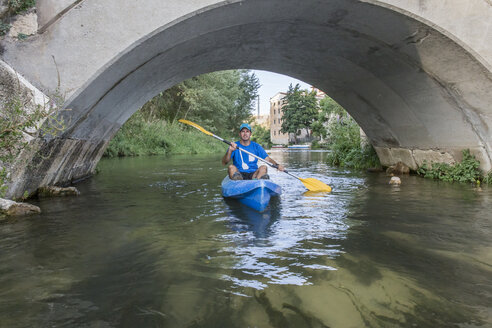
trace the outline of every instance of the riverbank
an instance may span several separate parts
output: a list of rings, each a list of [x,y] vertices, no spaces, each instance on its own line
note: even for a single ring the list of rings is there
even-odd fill
[[[177,123],[170,123],[164,120],[155,120],[151,122],[145,120],[138,111],[134,116],[132,116],[111,141],[103,156],[108,157],[139,156],[154,155],[177,154],[209,154],[220,153],[224,151],[224,145],[217,141],[213,140],[208,136],[194,129],[189,129]]]

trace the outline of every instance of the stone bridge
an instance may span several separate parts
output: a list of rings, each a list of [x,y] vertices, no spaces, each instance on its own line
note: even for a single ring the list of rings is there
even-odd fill
[[[204,73],[226,69],[243,68],[267,70],[292,76],[320,88],[342,105],[359,123],[376,149],[383,164],[387,165],[402,161],[412,168],[418,167],[424,160],[443,161],[459,160],[463,149],[470,149],[480,161],[483,170],[490,171],[492,159],[492,0],[240,0],[152,0],[140,1],[118,0],[37,0],[38,32],[22,41],[8,36],[2,40],[1,59],[40,91],[50,95],[56,92],[64,96],[67,128],[61,135],[34,140],[35,148],[12,173],[13,180],[9,190],[10,198],[46,185],[67,183],[91,175],[109,141],[125,121],[146,102],[158,93],[186,79]]]

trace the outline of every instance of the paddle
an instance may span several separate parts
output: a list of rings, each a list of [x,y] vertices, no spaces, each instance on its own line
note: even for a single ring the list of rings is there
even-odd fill
[[[286,173],[291,176],[300,180],[309,191],[322,192],[331,192],[332,188],[324,183],[316,179],[312,178],[301,178],[291,173],[286,170],[282,171],[282,172]],[[195,123],[184,119],[180,119],[179,122],[192,126],[204,133],[217,139],[229,145],[229,147],[232,143],[206,130],[202,127]],[[238,147],[239,150],[247,154],[252,156],[265,163],[271,167],[278,169],[278,165],[275,165],[267,161],[248,151]]]

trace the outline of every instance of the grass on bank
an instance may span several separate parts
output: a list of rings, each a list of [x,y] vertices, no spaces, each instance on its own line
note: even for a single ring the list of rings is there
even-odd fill
[[[461,162],[458,162],[452,165],[445,163],[434,163],[428,164],[426,161],[417,171],[418,174],[426,178],[434,179],[451,182],[465,182],[491,184],[492,182],[492,171],[487,174],[483,174],[479,168],[481,163],[471,154],[469,149],[463,151],[463,158]]]
[[[328,155],[327,160],[330,165],[358,169],[364,169],[377,167],[381,167],[379,159],[374,149],[370,144],[362,146],[359,126],[352,118],[347,115],[338,120],[331,123],[328,130],[329,132],[328,140],[329,138],[328,149],[332,151]]]
[[[137,156],[152,155],[177,154],[208,154],[221,153],[225,151],[226,145],[192,128],[188,128],[178,123],[173,124],[164,120],[160,120],[149,122],[144,120],[143,116],[138,111],[126,122],[111,141],[104,154],[105,157]]]
[[[333,123],[330,128],[329,145],[330,152],[327,159],[328,163],[332,165],[357,169],[363,169],[375,167],[381,167],[379,159],[373,147],[370,145],[362,146],[359,127],[353,119],[349,118],[343,118],[343,119]],[[463,150],[463,160],[454,164],[440,163],[425,163],[418,169],[416,173],[426,178],[434,179],[451,182],[461,182],[483,184],[492,184],[492,171],[485,175],[480,169],[480,162],[470,152],[470,150]]]

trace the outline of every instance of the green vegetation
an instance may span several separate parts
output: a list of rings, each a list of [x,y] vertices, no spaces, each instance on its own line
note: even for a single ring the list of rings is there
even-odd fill
[[[486,184],[492,184],[492,170],[488,172],[488,173],[483,176],[483,178],[482,182]]]
[[[19,14],[23,13],[32,8],[36,5],[36,0],[8,0],[7,3],[8,11],[4,17],[0,17],[1,18],[0,25],[0,36],[4,36],[8,33],[12,26],[10,23],[11,17]],[[20,33],[16,36],[20,40],[25,40],[28,36],[24,34]]]
[[[246,70],[232,70],[216,72],[202,75],[185,81],[159,94],[142,107],[137,113],[130,118],[112,140],[104,155],[109,157],[116,156],[132,156],[176,153],[204,153],[223,152],[224,146],[220,142],[216,142],[192,128],[177,123],[179,118],[183,118],[196,122],[208,130],[216,134],[229,139],[237,139],[237,128],[243,122],[250,122],[252,118],[253,102],[256,98],[259,85],[257,77]]]
[[[237,135],[237,128],[241,123],[252,120],[253,102],[256,98],[259,85],[257,77],[246,70],[232,70],[215,72],[198,76],[185,81],[159,94],[142,107],[141,111],[146,121],[153,121],[157,119],[174,122],[181,118],[195,121],[208,130],[214,133],[227,136]]]
[[[311,148],[312,150],[316,150],[329,149],[328,144],[319,142],[318,140],[313,140],[311,143]]]
[[[54,135],[63,129],[63,121],[58,121],[55,115],[55,107],[47,109],[41,106],[37,106],[31,111],[27,110],[26,106],[18,95],[3,105],[0,116],[0,197],[4,196],[7,188],[8,178],[8,173],[6,168],[12,164],[21,151],[28,147],[28,143],[25,136],[29,136],[33,137],[41,133]],[[40,122],[46,119],[52,124],[49,128],[37,129]]]
[[[111,141],[104,155],[108,157],[176,154],[218,153],[224,151],[225,145],[218,141],[214,141],[208,136],[196,130],[188,129],[184,129],[182,125],[177,122],[172,123],[162,120],[146,121],[142,112],[137,112],[129,119],[117,134]]]
[[[284,99],[283,113],[281,131],[283,133],[293,133],[296,139],[300,130],[305,129],[309,138],[309,136],[311,127],[317,116],[319,109],[316,98],[316,91],[309,92],[306,90],[301,90],[298,83],[294,88],[291,83]]]
[[[306,90],[300,90],[299,84],[294,87],[291,84],[287,93],[284,99],[286,103],[283,109],[284,112],[281,131],[285,133],[293,133],[297,134],[301,129],[306,129],[309,137],[309,129],[312,129],[312,135],[321,139],[325,139],[324,144],[315,139],[311,145],[311,149],[327,149],[332,150],[328,156],[328,162],[332,165],[359,169],[382,166],[374,149],[371,145],[361,145],[360,129],[358,125],[339,104],[329,97],[326,97],[317,103],[315,91],[309,92]]]
[[[330,97],[325,97],[320,101],[316,121],[310,126],[313,132],[313,136],[315,136],[323,138],[327,138],[328,134],[328,130],[327,127],[331,121],[347,115],[346,111],[336,102]],[[316,142],[314,146],[321,148],[328,148],[328,146]]]
[[[33,0],[8,0],[8,3],[9,11],[11,15],[15,15],[26,11],[30,9],[31,8],[35,7],[37,1]]]
[[[9,31],[11,27],[11,25],[7,23],[1,22],[0,23],[0,36],[2,36],[6,35]]]
[[[270,135],[270,130],[258,125],[254,127],[253,128],[253,132],[251,138],[254,141],[261,145],[266,149],[271,148],[272,144],[271,138]]]
[[[461,162],[458,162],[453,165],[445,163],[433,163],[429,164],[425,162],[417,171],[418,174],[423,176],[426,178],[436,179],[451,182],[467,182],[478,183],[482,182],[488,184],[492,183],[492,171],[485,175],[483,175],[479,168],[480,163],[470,152],[470,150],[463,150],[463,158]]]
[[[361,145],[360,128],[356,122],[344,110],[341,115],[332,120],[328,129],[329,148],[331,151],[328,155],[327,162],[333,165],[358,169],[362,169],[381,166],[378,156],[371,145]]]

